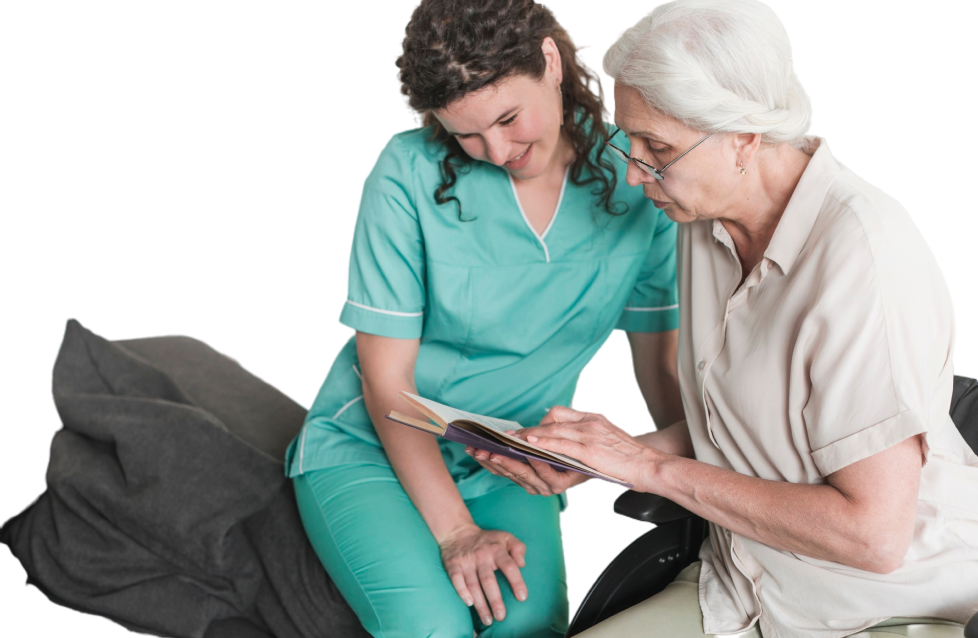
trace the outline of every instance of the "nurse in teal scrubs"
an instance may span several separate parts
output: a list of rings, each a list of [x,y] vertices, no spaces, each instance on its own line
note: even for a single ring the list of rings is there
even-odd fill
[[[563,636],[569,611],[559,523],[560,497],[532,495],[509,480],[486,471],[458,445],[383,419],[390,410],[410,411],[398,394],[403,389],[459,408],[535,426],[553,405],[569,405],[581,370],[616,327],[628,331],[638,382],[656,423],[663,427],[682,418],[676,371],[675,225],[636,190],[625,185],[623,165],[608,158],[600,98],[589,90],[594,77],[579,62],[572,42],[547,9],[529,0],[424,0],[408,26],[399,65],[403,91],[429,126],[395,135],[382,152],[364,187],[350,262],[349,296],[340,319],[357,333],[338,355],[285,461],[306,531],[326,569],[367,630],[377,638]]]

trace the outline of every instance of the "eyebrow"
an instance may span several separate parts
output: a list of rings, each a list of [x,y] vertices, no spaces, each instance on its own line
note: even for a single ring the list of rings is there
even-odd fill
[[[512,116],[515,112],[519,110],[520,106],[514,106],[505,112],[496,119],[493,123],[493,125],[505,120]],[[450,130],[446,127],[446,132],[450,135],[457,136],[461,136],[472,135],[475,133],[460,133],[454,132]]]
[[[633,131],[629,132],[616,124],[615,125],[621,132],[627,136],[634,136],[646,138],[664,144],[668,144],[663,140],[662,136],[655,132],[651,131]]]

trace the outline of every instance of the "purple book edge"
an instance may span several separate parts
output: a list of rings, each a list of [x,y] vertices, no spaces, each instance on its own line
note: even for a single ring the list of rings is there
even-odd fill
[[[529,454],[493,439],[470,432],[450,424],[442,437],[457,443],[485,450],[491,453],[502,455],[525,463],[530,458],[547,463],[559,471],[572,471],[577,472],[631,489],[633,485],[570,466],[558,461]],[[386,418],[400,424],[433,434],[415,426],[393,418],[387,414]]]

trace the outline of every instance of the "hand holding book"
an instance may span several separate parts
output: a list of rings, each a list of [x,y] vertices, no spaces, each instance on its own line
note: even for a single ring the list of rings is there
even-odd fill
[[[614,472],[620,481],[639,491],[651,491],[652,476],[658,464],[665,459],[668,455],[623,431],[601,415],[583,412],[559,406],[551,409],[538,427],[520,429],[515,435],[539,448],[554,454],[572,456],[597,472]],[[558,493],[577,482],[569,482],[563,477],[556,476],[551,473],[537,471],[535,477],[530,476],[525,479],[530,484],[538,485],[537,479],[548,487],[554,493]],[[504,462],[496,464],[512,471],[513,465]],[[495,460],[494,455],[489,458],[489,463]],[[535,471],[538,466],[530,465]]]
[[[441,436],[454,442],[527,463],[532,460],[548,464],[559,472],[577,472],[631,488],[632,485],[611,474],[604,473],[571,456],[535,445],[530,436],[517,436],[524,428],[518,423],[475,414],[460,410],[402,391],[401,396],[420,412],[431,419],[431,423],[393,411],[386,416],[390,420]],[[569,409],[563,408],[575,414],[582,414]]]
[[[531,458],[524,462],[469,446],[465,451],[491,473],[510,479],[525,489],[528,493],[546,496],[562,493],[572,487],[592,478],[585,474],[574,472],[562,472],[548,464]]]

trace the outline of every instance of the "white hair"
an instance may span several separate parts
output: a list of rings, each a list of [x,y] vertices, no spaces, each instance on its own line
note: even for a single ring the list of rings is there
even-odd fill
[[[604,56],[604,70],[617,81],[637,89],[650,107],[693,128],[708,132],[759,133],[767,143],[797,142],[809,129],[812,107],[793,70],[791,47],[783,25],[771,9],[757,0],[677,0],[660,6],[623,34]]]

